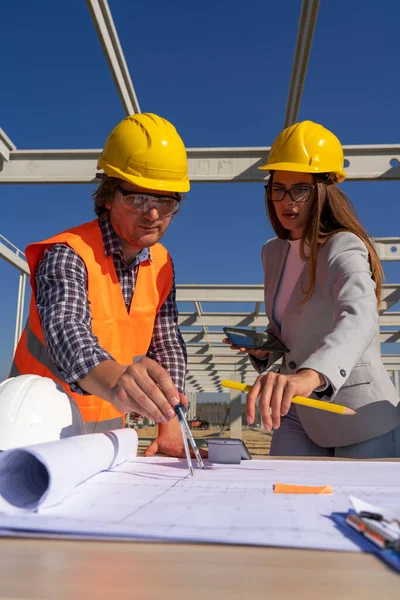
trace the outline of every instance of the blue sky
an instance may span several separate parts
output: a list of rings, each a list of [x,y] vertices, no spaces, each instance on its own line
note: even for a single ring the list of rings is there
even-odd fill
[[[142,2],[110,0],[110,6],[142,110],[160,114],[174,123],[188,147],[239,146],[268,146],[282,129],[301,4],[300,0],[288,0],[280,3],[257,0],[246,3],[237,0],[195,3],[181,0]],[[45,0],[35,3],[23,0],[2,5],[0,125],[18,148],[101,148],[110,130],[125,115],[84,0],[69,0],[68,4]],[[314,120],[333,130],[344,144],[400,143],[398,60],[400,47],[398,32],[400,5],[396,0],[376,1],[338,0],[321,4],[299,118]],[[261,246],[273,234],[264,213],[262,184],[194,184],[180,215],[173,223],[163,241],[173,255],[178,283],[261,283],[262,271],[259,257]],[[0,191],[3,206],[0,233],[20,247],[92,218],[91,185],[34,186],[2,185]],[[399,236],[398,182],[350,182],[343,184],[367,230],[374,236]],[[18,277],[12,267],[0,261],[2,292],[0,319],[0,378],[6,376],[12,353]],[[385,264],[387,282],[400,282],[400,263]]]

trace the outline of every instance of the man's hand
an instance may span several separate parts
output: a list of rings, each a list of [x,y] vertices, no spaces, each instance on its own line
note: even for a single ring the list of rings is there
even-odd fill
[[[168,423],[163,425],[159,424],[159,430],[157,438],[149,445],[144,454],[147,457],[157,454],[161,454],[173,457],[185,458],[185,453],[182,435],[180,425],[177,417]],[[187,398],[183,394],[179,394],[181,404],[187,404],[188,402]],[[206,459],[208,454],[206,450],[200,449],[200,454]],[[193,458],[195,453],[191,452]]]
[[[308,369],[304,369],[293,375],[285,375],[273,372],[269,372],[258,377],[247,396],[246,407],[247,422],[250,424],[254,423],[256,401],[259,396],[259,409],[264,427],[268,432],[272,428],[277,429],[280,425],[280,417],[284,416],[288,413],[291,403],[293,397],[297,395],[308,397],[314,390],[324,383],[324,377],[314,370]]]
[[[185,406],[188,402],[186,396],[180,395],[167,371],[160,364],[145,356],[139,361],[129,366],[119,379],[114,389],[112,401],[116,408],[122,412],[136,412],[159,423],[167,423],[176,416],[174,407],[181,402]]]

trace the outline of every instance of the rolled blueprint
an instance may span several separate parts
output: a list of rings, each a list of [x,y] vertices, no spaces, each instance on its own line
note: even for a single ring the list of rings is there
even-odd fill
[[[77,486],[101,471],[105,471],[137,455],[138,437],[133,429],[126,428],[114,431],[76,436],[57,441],[8,450],[0,454],[0,511],[10,514],[36,511],[59,503]]]

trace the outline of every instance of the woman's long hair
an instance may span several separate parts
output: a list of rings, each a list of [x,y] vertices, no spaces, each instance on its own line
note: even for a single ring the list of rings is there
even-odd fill
[[[305,293],[303,303],[307,302],[311,297],[315,287],[317,264],[317,255],[320,246],[337,232],[348,231],[358,236],[365,244],[369,253],[369,260],[373,279],[376,285],[375,291],[378,305],[381,299],[381,290],[383,279],[383,269],[376,252],[365,230],[359,221],[352,203],[342,190],[332,183],[316,178],[316,188],[314,206],[310,219],[305,229],[300,248],[302,260],[310,259],[310,279],[308,288]],[[290,232],[282,226],[277,216],[273,203],[267,195],[267,207],[269,219],[276,234],[280,239],[288,239]],[[311,247],[305,254],[305,243]],[[273,176],[271,172],[270,183]]]

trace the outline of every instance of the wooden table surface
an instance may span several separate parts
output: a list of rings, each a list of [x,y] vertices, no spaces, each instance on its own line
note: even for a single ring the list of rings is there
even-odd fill
[[[400,575],[394,572],[376,557],[369,554],[259,547],[197,544],[179,544],[136,542],[72,541],[49,539],[31,539],[1,538],[0,543],[0,600],[55,600],[62,599],[117,600],[121,598],[134,598],[140,600],[223,600],[250,599],[337,600],[400,600]]]
[[[393,572],[374,556],[368,554],[253,547],[212,545],[162,544],[156,543],[1,539],[0,544],[0,600],[20,599],[29,600],[87,599],[92,600],[131,598],[142,600],[190,600],[283,599],[306,600],[357,599],[400,600],[400,575]]]

